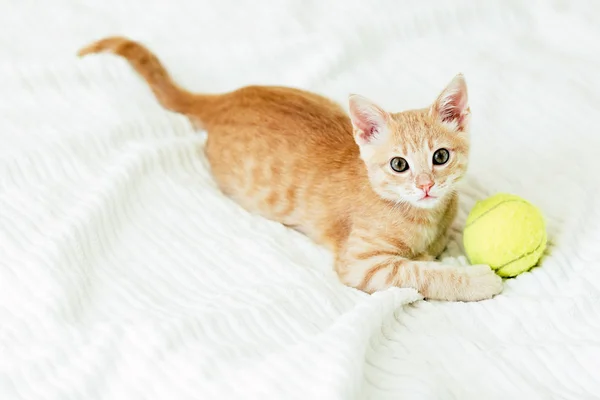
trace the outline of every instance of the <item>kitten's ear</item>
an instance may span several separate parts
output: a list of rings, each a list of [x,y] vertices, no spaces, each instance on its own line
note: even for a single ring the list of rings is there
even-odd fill
[[[380,107],[365,97],[353,94],[349,98],[349,106],[350,116],[354,129],[354,134],[357,144],[361,145],[374,143],[379,140],[388,133],[388,123],[390,115]]]
[[[453,131],[464,132],[468,130],[470,112],[466,82],[462,74],[457,74],[442,92],[431,107],[430,111],[439,121]]]

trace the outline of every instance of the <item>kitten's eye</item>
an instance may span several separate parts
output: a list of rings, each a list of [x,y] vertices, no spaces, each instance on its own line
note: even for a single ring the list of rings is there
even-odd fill
[[[390,163],[390,167],[396,172],[400,173],[405,171],[409,169],[409,167],[408,162],[403,158],[399,157],[395,157],[391,159]]]
[[[443,148],[441,148],[436,151],[433,156],[433,164],[436,165],[442,165],[448,162],[449,158],[450,155],[448,150]]]

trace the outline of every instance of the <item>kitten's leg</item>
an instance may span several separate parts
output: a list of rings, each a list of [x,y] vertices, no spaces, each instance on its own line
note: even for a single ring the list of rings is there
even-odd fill
[[[410,258],[411,260],[420,261],[434,261],[445,249],[450,239],[449,234],[445,233],[437,239],[430,245],[426,251],[415,256]]]
[[[415,261],[434,261],[436,257],[431,254],[429,253],[431,252],[425,252],[427,253],[422,253],[412,258],[411,259]]]
[[[432,261],[411,260],[400,256],[386,249],[374,249],[365,242],[363,247],[353,240],[351,246],[347,246],[337,257],[336,269],[341,280],[349,286],[371,293],[394,286],[415,289],[428,299],[456,301],[476,301],[490,298],[502,291],[503,286],[501,278],[487,265],[478,265],[466,267],[459,267]]]
[[[432,257],[430,259],[422,258],[422,260],[433,260],[437,258],[446,248],[448,244],[450,239],[450,235],[448,230],[445,230],[428,248],[426,253]]]
[[[503,286],[501,278],[493,272],[488,265],[478,265],[466,267],[458,267],[431,261],[420,261],[410,260],[397,256],[389,256],[385,258],[374,257],[364,260],[358,259],[351,263],[338,267],[340,279],[349,286],[371,293],[394,286],[415,289],[427,299],[455,301],[475,301],[488,299],[501,292]]]

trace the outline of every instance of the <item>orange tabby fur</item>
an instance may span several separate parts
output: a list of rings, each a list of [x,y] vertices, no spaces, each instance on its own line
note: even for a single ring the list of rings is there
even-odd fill
[[[461,178],[466,168],[468,151],[468,109],[464,79],[458,75],[431,107],[392,114],[384,111],[368,100],[359,96],[350,96],[350,118],[339,105],[319,95],[296,89],[281,87],[250,86],[219,95],[193,94],[177,86],[156,57],[140,44],[125,38],[113,37],[98,41],[81,50],[80,55],[108,51],[124,56],[149,84],[157,98],[165,108],[185,115],[208,131],[206,154],[216,181],[223,192],[234,199],[244,208],[303,232],[317,242],[330,248],[336,255],[336,272],[345,284],[370,293],[393,286],[414,288],[429,299],[473,301],[490,298],[502,290],[502,280],[487,266],[456,267],[433,261],[447,245],[449,227],[457,211],[457,196],[452,185]],[[433,166],[428,161],[439,143],[450,150],[451,157],[446,166]],[[390,157],[406,156],[412,168],[405,173],[396,173],[389,168]],[[418,187],[431,189],[437,198],[425,197]]]

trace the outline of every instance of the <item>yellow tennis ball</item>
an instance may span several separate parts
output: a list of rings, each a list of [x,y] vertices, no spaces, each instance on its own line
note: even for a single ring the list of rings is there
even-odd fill
[[[546,247],[547,236],[544,218],[539,210],[527,201],[515,195],[500,193],[477,203],[471,211],[467,219],[463,237],[463,242],[467,256],[472,264],[487,264],[499,275],[503,277],[513,277],[530,269],[538,263]]]

